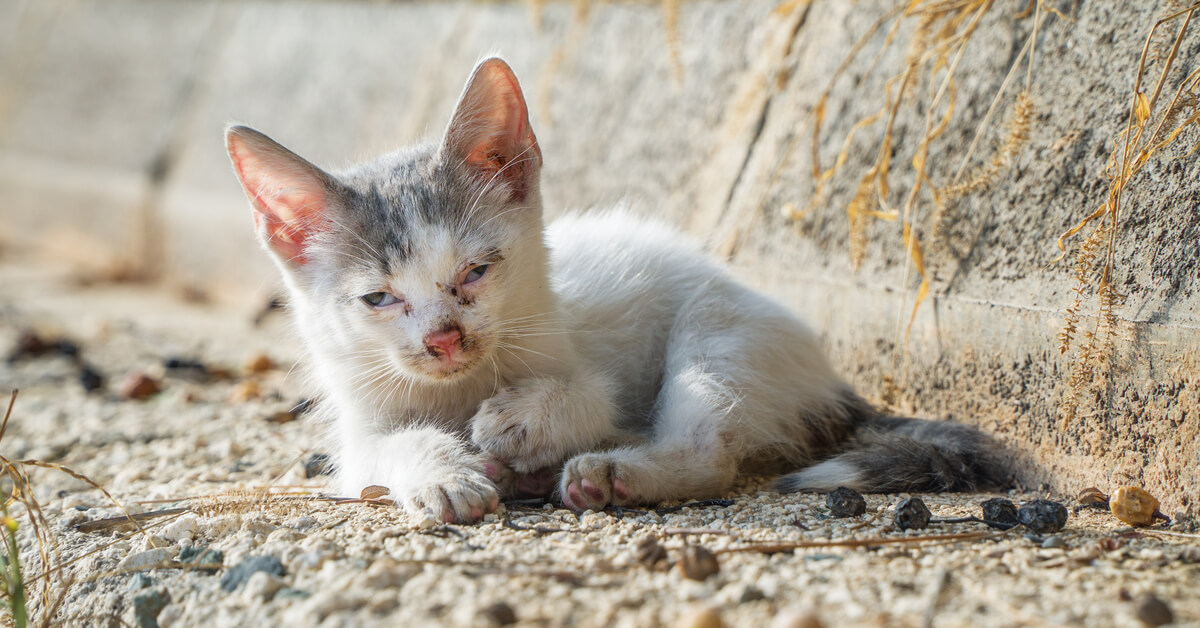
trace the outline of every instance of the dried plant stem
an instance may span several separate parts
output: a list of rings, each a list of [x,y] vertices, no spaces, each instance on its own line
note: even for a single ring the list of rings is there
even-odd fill
[[[712,551],[717,554],[728,553],[743,553],[747,552],[768,554],[788,552],[798,549],[842,547],[860,547],[895,544],[911,544],[935,542],[975,540],[997,535],[987,531],[974,532],[930,535],[911,537],[881,537],[858,539],[850,539],[831,541],[810,541],[787,543],[773,543],[757,544],[717,549]]]

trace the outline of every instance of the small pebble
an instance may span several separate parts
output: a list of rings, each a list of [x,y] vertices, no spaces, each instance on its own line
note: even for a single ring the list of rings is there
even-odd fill
[[[776,615],[770,624],[770,628],[823,628],[823,625],[817,616],[810,610],[806,608],[793,606],[786,608]]]
[[[132,604],[136,625],[140,628],[158,628],[158,616],[171,600],[168,590],[162,588],[134,596]]]
[[[263,571],[276,576],[283,576],[285,571],[281,562],[274,556],[267,555],[247,558],[237,565],[230,569],[221,577],[220,584],[222,590],[230,593],[243,584],[256,572]]]
[[[1159,501],[1146,491],[1138,487],[1120,487],[1113,495],[1108,504],[1112,514],[1124,523],[1134,526],[1147,526],[1154,523],[1159,507]]]
[[[1059,535],[1054,535],[1042,540],[1041,547],[1045,549],[1062,548],[1066,545],[1063,539]]]
[[[183,548],[180,552],[179,557],[179,562],[200,565],[221,565],[224,561],[224,555],[221,550],[213,549],[206,546],[192,546]]]
[[[85,365],[80,368],[79,377],[80,386],[87,392],[93,392],[103,387],[104,379],[102,375],[93,367]]]
[[[1147,593],[1139,596],[1133,601],[1135,614],[1139,621],[1148,626],[1158,626],[1173,623],[1174,619],[1173,613],[1165,602],[1152,594]]]
[[[677,565],[678,572],[686,578],[697,581],[703,581],[720,570],[718,559],[710,550],[698,545],[687,545],[683,550],[683,554]]]
[[[130,579],[128,586],[129,590],[138,590],[150,587],[155,583],[149,575],[141,572],[136,572]]]
[[[931,518],[931,512],[921,498],[913,497],[902,500],[895,508],[894,524],[901,530],[914,529],[923,529],[927,527]]]
[[[143,373],[135,373],[127,378],[124,382],[121,388],[121,394],[123,398],[131,400],[144,400],[156,394],[161,391],[161,386],[157,380]]]
[[[703,605],[687,610],[680,618],[677,625],[681,628],[724,628],[725,624],[716,608],[708,605]]]
[[[503,626],[514,624],[517,620],[516,614],[512,607],[503,602],[496,602],[480,610],[480,616],[492,623]]]
[[[994,523],[1004,525],[1008,529],[1019,525],[1018,512],[1017,508],[1013,502],[1007,499],[1001,498],[992,498],[981,503],[982,519]]]
[[[1053,501],[1040,499],[1027,502],[1018,509],[1018,518],[1021,524],[1036,534],[1051,534],[1062,530],[1067,522],[1068,514],[1065,506]]]
[[[1091,506],[1096,505],[1107,506],[1110,498],[1096,487],[1089,487],[1084,489],[1078,494],[1077,499],[1078,503],[1083,506]]]
[[[159,565],[167,561],[174,555],[174,548],[155,548],[127,555],[118,565],[118,569],[123,570],[132,570],[143,569]]]
[[[293,422],[297,417],[292,411],[288,410],[289,411],[279,411],[271,414],[266,417],[266,422],[274,424],[283,424]]]
[[[1195,563],[1200,563],[1200,547],[1186,547],[1179,553],[1179,561],[1190,564]]]
[[[647,536],[638,542],[635,547],[635,556],[637,561],[644,566],[649,567],[653,567],[666,559],[667,555],[665,548],[652,536]]]
[[[231,401],[236,402],[244,402],[258,398],[261,394],[261,390],[260,386],[256,380],[250,379],[240,383],[231,391],[230,396]]]
[[[846,487],[839,487],[826,494],[826,504],[832,516],[838,518],[856,517],[865,513],[866,505],[864,497],[858,492]]]
[[[266,355],[262,353],[258,353],[251,356],[245,363],[243,367],[244,371],[248,373],[255,374],[263,373],[274,369],[276,364]]]

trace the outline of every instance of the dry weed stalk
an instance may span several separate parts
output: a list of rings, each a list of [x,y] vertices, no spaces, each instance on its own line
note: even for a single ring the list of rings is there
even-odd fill
[[[1034,108],[1029,92],[1033,61],[1033,48],[1038,28],[1047,15],[1057,13],[1043,6],[1043,0],[1031,0],[1025,15],[1032,15],[1034,28],[995,95],[986,116],[976,129],[975,138],[954,179],[945,187],[936,186],[928,174],[933,143],[943,135],[954,119],[956,95],[955,73],[983,18],[995,8],[995,0],[911,0],[879,20],[858,40],[834,73],[816,105],[812,133],[812,165],[815,188],[809,207],[825,201],[828,184],[845,164],[853,136],[863,128],[885,119],[874,162],[861,177],[846,208],[850,262],[853,268],[859,268],[864,258],[871,220],[901,221],[901,240],[906,252],[906,278],[913,269],[921,279],[905,326],[902,309],[897,318],[897,352],[906,346],[917,311],[931,290],[918,225],[924,196],[931,200],[935,209],[931,222],[937,228],[946,205],[989,186],[1012,161],[1027,141]],[[847,135],[833,165],[822,170],[819,147],[827,103],[835,84],[884,24],[891,23],[881,47],[868,64],[863,76],[871,75],[883,53],[892,46],[903,23],[916,22],[909,38],[904,70],[887,80],[881,109],[857,122]],[[925,111],[924,131],[911,159],[912,184],[899,207],[892,206],[890,179],[894,128],[899,111],[906,101]],[[1025,90],[1017,96],[1005,138],[988,164],[961,181],[962,171],[1017,69],[1026,63],[1029,69]],[[926,84],[928,93],[921,98],[913,93],[917,85]]]
[[[1182,133],[1200,120],[1197,92],[1200,87],[1200,68],[1180,77],[1173,96],[1164,106],[1160,106],[1160,97],[1172,73],[1173,67],[1200,3],[1194,2],[1156,21],[1146,38],[1140,58],[1125,128],[1116,134],[1105,173],[1109,181],[1107,197],[1102,205],[1058,238],[1056,244],[1061,253],[1055,262],[1066,256],[1065,242],[1090,226],[1092,230],[1077,251],[1073,274],[1076,285],[1073,303],[1067,308],[1064,326],[1058,337],[1060,354],[1070,353],[1079,330],[1084,294],[1095,293],[1090,328],[1082,333],[1083,341],[1076,349],[1071,366],[1072,372],[1060,408],[1061,427],[1065,430],[1077,416],[1084,389],[1091,387],[1106,388],[1112,371],[1113,340],[1118,334],[1120,320],[1115,311],[1123,297],[1113,286],[1115,250],[1124,201],[1129,196],[1131,183],[1150,161],[1175,143]],[[1181,22],[1168,50],[1155,45],[1159,28],[1174,21]],[[1161,65],[1153,89],[1148,96],[1144,86],[1150,64]],[[1195,154],[1198,144],[1187,151],[1184,157]]]

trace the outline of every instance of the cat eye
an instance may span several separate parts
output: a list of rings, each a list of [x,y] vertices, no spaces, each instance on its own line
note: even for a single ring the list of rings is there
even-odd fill
[[[363,302],[374,308],[383,308],[397,303],[401,300],[389,293],[383,292],[374,292],[359,297]]]
[[[464,284],[469,284],[479,280],[485,275],[490,265],[488,264],[483,264],[474,267],[467,273],[463,281]]]

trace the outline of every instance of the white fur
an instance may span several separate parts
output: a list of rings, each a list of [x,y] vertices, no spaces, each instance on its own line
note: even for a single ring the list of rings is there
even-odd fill
[[[847,389],[827,363],[813,334],[785,308],[737,283],[677,231],[621,209],[566,216],[543,231],[537,180],[540,156],[515,79],[501,61],[488,60],[473,75],[443,143],[435,152],[401,152],[336,176],[327,175],[254,130],[236,127],[228,133],[230,154],[260,217],[260,237],[284,274],[300,335],[311,353],[312,373],[330,408],[339,491],[354,496],[366,485],[385,485],[404,507],[450,520],[473,520],[492,507],[517,473],[562,468],[559,495],[574,508],[714,495],[728,489],[744,460],[766,457],[807,464],[830,419],[838,415]],[[422,340],[449,323],[473,340],[461,370],[447,374]],[[411,189],[463,210],[455,221],[430,219]],[[385,192],[402,216],[367,215],[355,201]],[[380,291],[403,296],[403,307],[369,308],[357,297]],[[389,219],[403,225],[409,246],[403,254],[388,254]],[[463,272],[498,251],[501,255],[479,282],[463,283]],[[327,207],[291,206],[290,202],[328,199]]]

